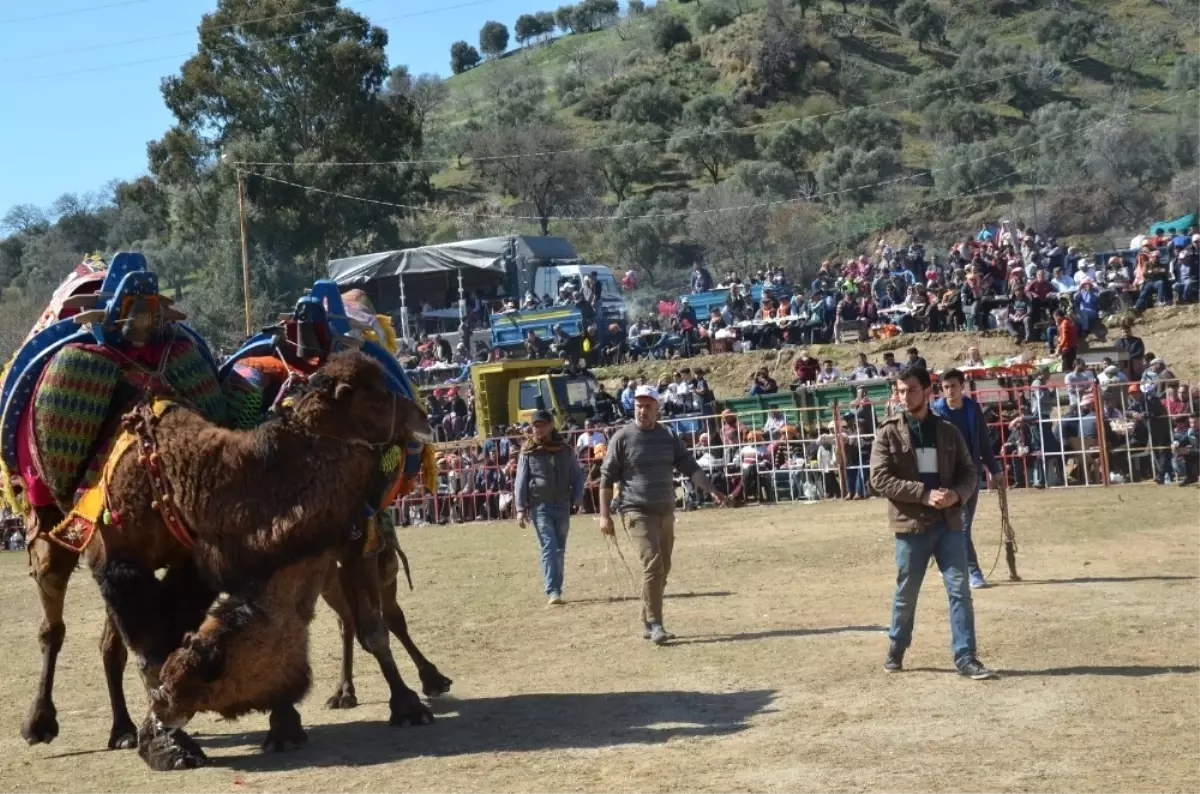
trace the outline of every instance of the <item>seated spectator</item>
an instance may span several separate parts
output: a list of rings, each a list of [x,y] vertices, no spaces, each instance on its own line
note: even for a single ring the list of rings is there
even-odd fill
[[[873,365],[869,363],[866,353],[859,352],[857,364],[850,376],[848,380],[866,380],[878,378],[879,374],[877,368]]]
[[[1106,336],[1105,329],[1100,320],[1100,294],[1091,278],[1084,278],[1074,296],[1072,301],[1078,321],[1080,337],[1085,338],[1094,331],[1102,339]]]
[[[766,394],[773,394],[778,392],[778,385],[774,378],[770,377],[768,368],[763,367],[754,374],[749,392],[749,396],[756,396]]]
[[[967,356],[962,366],[968,368],[982,367],[987,366],[981,356],[979,346],[973,345],[968,348]]]
[[[1093,383],[1097,381],[1095,375],[1091,372],[1083,359],[1077,358],[1073,364],[1073,369],[1066,374],[1065,379],[1067,389],[1068,399],[1071,405],[1078,405],[1085,396],[1091,396]]]
[[[907,360],[907,365],[911,367],[916,367],[928,370],[927,362],[924,357],[920,356],[918,349],[915,347],[911,347],[906,350]]]
[[[796,358],[794,365],[795,380],[793,386],[800,385],[808,385],[816,382],[820,366],[820,362],[816,358],[812,356],[808,350],[802,350]]]
[[[1154,296],[1156,306],[1170,305],[1170,294],[1167,283],[1169,275],[1168,269],[1160,263],[1158,253],[1147,245],[1137,255],[1133,284],[1139,293],[1133,307],[1135,311],[1142,312],[1149,306],[1150,298]]]
[[[1200,462],[1200,416],[1192,413],[1188,418],[1188,424],[1186,429],[1176,432],[1171,445],[1172,466],[1177,486],[1184,486],[1195,479]]]
[[[768,416],[763,425],[763,432],[767,439],[774,440],[779,437],[787,423],[783,413],[781,409],[775,408],[770,411]]]
[[[1033,307],[1023,288],[1017,287],[1012,290],[1012,297],[1008,307],[1007,327],[1010,333],[1018,343],[1023,343],[1033,338]]]
[[[903,369],[899,363],[895,361],[895,354],[890,351],[883,353],[883,362],[880,366],[879,370],[881,377],[891,378],[895,378]]]
[[[840,374],[837,368],[835,368],[832,359],[827,359],[822,362],[822,368],[817,377],[817,381],[818,385],[835,382],[840,379]]]
[[[532,359],[544,358],[549,352],[549,345],[543,340],[538,337],[534,331],[530,330],[527,334],[525,339],[524,346],[526,357]]]
[[[1065,272],[1063,267],[1053,267],[1051,282],[1055,292],[1059,294],[1069,294],[1073,293],[1077,290],[1078,286],[1075,280],[1070,274]]]

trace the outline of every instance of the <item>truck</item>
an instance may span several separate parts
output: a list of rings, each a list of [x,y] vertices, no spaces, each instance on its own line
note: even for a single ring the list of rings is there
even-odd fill
[[[612,324],[627,327],[627,310],[611,268],[604,265],[586,263],[565,238],[513,235],[376,253],[331,260],[328,265],[330,277],[343,289],[357,287],[365,290],[379,312],[419,315],[422,307],[427,305],[441,322],[447,310],[467,311],[472,294],[490,299],[514,298],[519,302],[530,291],[538,297],[556,299],[565,284],[581,287],[584,277],[593,273],[601,286],[601,303],[597,313],[597,324],[603,329]]]
[[[566,372],[556,361],[539,359],[509,360],[476,363],[470,367],[470,378],[475,398],[477,432],[484,437],[497,435],[498,428],[532,421],[534,411],[545,410],[553,414],[556,426],[561,426],[569,419],[582,424],[591,411],[593,396],[598,390],[598,380],[589,372]]]

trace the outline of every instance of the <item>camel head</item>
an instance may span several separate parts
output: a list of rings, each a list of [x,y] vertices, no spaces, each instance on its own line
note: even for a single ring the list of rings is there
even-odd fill
[[[405,444],[411,440],[430,440],[432,435],[425,415],[415,403],[390,389],[382,366],[368,355],[353,350],[335,354],[309,380],[309,389],[296,401],[293,414],[301,424],[320,435],[364,441],[374,445]]]

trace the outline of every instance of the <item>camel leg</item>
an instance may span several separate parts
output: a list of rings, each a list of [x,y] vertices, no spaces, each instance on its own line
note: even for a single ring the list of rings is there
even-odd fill
[[[391,652],[387,626],[382,617],[380,599],[379,564],[352,550],[347,554],[338,572],[344,599],[352,613],[358,639],[363,648],[374,656],[389,687],[390,724],[398,726],[407,725],[420,725],[433,722],[433,714],[416,693],[405,684]]]
[[[356,629],[353,613],[343,593],[337,567],[335,563],[330,569],[322,594],[323,598],[337,616],[342,642],[342,668],[341,679],[335,692],[325,703],[327,709],[348,709],[358,706],[353,681],[353,660]]]
[[[307,735],[303,728],[300,715],[292,702],[281,702],[272,708],[269,718],[269,731],[261,748],[266,752],[282,752],[297,748],[307,742]]]
[[[107,615],[100,645],[108,691],[113,714],[113,722],[108,743],[109,749],[131,749],[137,746],[137,728],[130,717],[125,699],[123,678],[128,658],[127,650],[110,611]]]
[[[58,736],[59,728],[52,696],[57,659],[65,637],[64,606],[69,580],[78,561],[79,555],[53,543],[41,534],[36,534],[29,543],[30,574],[36,583],[43,613],[43,619],[39,631],[39,641],[42,653],[42,669],[35,698],[21,726],[21,735],[30,744],[51,742]],[[52,527],[62,519],[62,514],[53,506],[35,508],[34,520],[41,529]]]
[[[390,630],[401,643],[416,666],[424,694],[430,698],[449,693],[453,681],[439,671],[437,667],[424,656],[412,640],[408,632],[405,615],[398,603],[398,586],[399,562],[396,554],[390,550],[381,555],[379,563],[380,590],[384,620]]]
[[[93,574],[105,599],[113,625],[121,632],[122,647],[132,650],[137,660],[140,673],[148,691],[157,689],[161,667],[188,629],[198,626],[215,595],[202,580],[191,564],[171,568],[161,581],[143,563],[124,556],[102,558],[93,566]],[[151,714],[137,731],[137,746],[139,754],[153,770],[192,768],[205,764],[207,759],[197,744],[184,731],[166,727]],[[119,681],[116,668],[123,670],[125,651],[117,652],[110,643],[105,666],[109,681],[110,696],[114,694],[114,678]]]

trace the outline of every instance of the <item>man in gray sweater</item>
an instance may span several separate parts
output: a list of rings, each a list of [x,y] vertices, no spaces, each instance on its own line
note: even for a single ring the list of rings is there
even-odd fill
[[[541,548],[541,560],[548,606],[563,605],[562,597],[565,554],[572,505],[581,502],[584,485],[580,465],[570,444],[554,429],[552,414],[543,410],[533,415],[533,435],[522,448],[514,487],[516,507],[521,529],[532,520]]]
[[[658,392],[650,386],[640,386],[635,393],[634,422],[620,429],[611,439],[601,470],[599,507],[602,533],[614,536],[615,531],[610,509],[615,485],[620,484],[620,511],[643,565],[642,614],[645,629],[642,636],[660,646],[674,637],[663,627],[662,602],[674,544],[674,513],[676,500],[674,474],[676,469],[720,504],[725,497],[710,481],[680,440],[658,423],[660,404]]]

